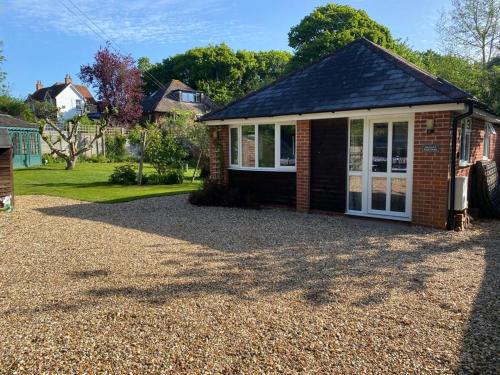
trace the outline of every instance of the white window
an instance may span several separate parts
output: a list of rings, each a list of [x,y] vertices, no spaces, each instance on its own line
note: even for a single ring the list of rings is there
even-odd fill
[[[193,103],[197,102],[201,102],[201,93],[191,92],[181,92],[181,101],[185,102],[189,102]]]
[[[494,127],[489,123],[485,123],[485,130],[483,144],[483,157],[484,161],[489,159],[490,151],[490,144],[491,136],[492,134],[496,134]]]
[[[285,124],[259,124],[257,125],[248,125],[234,126],[230,127],[230,165],[234,168],[274,170],[280,170],[295,171],[295,165],[296,143],[295,125]]]
[[[472,119],[468,118],[461,121],[461,131],[460,154],[460,160],[459,162],[460,166],[465,166],[469,165],[470,157],[470,152],[472,124]]]

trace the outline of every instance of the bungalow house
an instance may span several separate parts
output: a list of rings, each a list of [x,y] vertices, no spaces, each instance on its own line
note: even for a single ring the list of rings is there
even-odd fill
[[[57,82],[51,86],[45,88],[39,79],[36,84],[36,91],[28,97],[28,101],[45,101],[54,104],[59,110],[59,121],[62,122],[70,119],[77,115],[95,113],[97,110],[97,104],[94,98],[86,86],[74,84],[70,75],[67,74],[63,83]]]
[[[176,111],[191,111],[200,116],[217,108],[205,93],[193,89],[179,80],[172,79],[167,85],[145,98],[142,103],[145,119],[151,121],[156,122],[160,119],[169,116]]]
[[[359,216],[398,220],[440,228],[454,227],[456,219],[464,216],[455,215],[455,207],[461,211],[467,203],[460,199],[466,191],[466,181],[476,160],[493,159],[500,163],[499,117],[471,95],[448,82],[423,71],[400,57],[364,39],[360,39],[316,62],[201,118],[210,130],[211,178],[222,183],[255,191],[263,203],[294,206],[299,211],[327,211]]]

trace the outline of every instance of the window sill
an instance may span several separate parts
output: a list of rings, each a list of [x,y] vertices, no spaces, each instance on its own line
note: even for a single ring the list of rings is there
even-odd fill
[[[291,168],[290,167],[270,168],[266,168],[246,167],[231,166],[227,169],[232,170],[244,171],[263,172],[296,172],[296,168],[295,167]]]
[[[469,167],[473,165],[473,164],[467,161],[460,161],[459,163],[459,167]]]

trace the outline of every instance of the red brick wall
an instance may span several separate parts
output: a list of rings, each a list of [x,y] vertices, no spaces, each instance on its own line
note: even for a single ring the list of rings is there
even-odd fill
[[[414,147],[412,220],[414,224],[436,227],[442,229],[446,228],[448,212],[448,195],[451,140],[451,127],[453,116],[453,112],[424,112],[415,114]],[[434,119],[434,132],[427,134],[426,129],[426,119]],[[431,144],[439,146],[438,152],[424,152],[422,147]]]
[[[298,211],[304,212],[309,210],[310,206],[310,121],[306,120],[301,120],[297,122],[296,134],[297,132],[296,159],[296,207]]]
[[[209,148],[210,170],[210,179],[219,183],[228,184],[229,152],[229,126],[214,126],[209,128],[209,135],[210,139]]]

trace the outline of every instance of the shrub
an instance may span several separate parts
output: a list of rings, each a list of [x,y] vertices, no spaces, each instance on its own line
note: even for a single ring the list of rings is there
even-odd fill
[[[131,164],[124,164],[126,165],[119,166],[115,168],[113,173],[109,176],[109,182],[114,184],[127,185],[131,185],[136,183],[137,174],[133,165]]]
[[[105,137],[106,155],[110,161],[123,161],[126,157],[126,151],[125,147],[127,139],[124,135],[117,135],[113,136]]]
[[[61,162],[61,159],[56,156],[53,155],[48,153],[44,153],[42,156],[43,163],[46,164],[52,164],[56,163]]]
[[[94,156],[86,157],[81,157],[81,161],[91,163],[109,163],[110,161],[106,156],[102,155],[92,155]]]
[[[187,154],[185,150],[179,145],[174,137],[164,130],[157,130],[155,131],[150,131],[149,134],[150,140],[146,148],[146,154],[147,158],[159,175],[165,175],[173,170],[181,170]]]
[[[206,180],[203,185],[202,188],[197,191],[190,193],[189,198],[189,202],[194,205],[201,206],[213,206],[236,207],[259,208],[256,195],[250,191],[246,191],[236,188],[230,188],[224,185],[214,182]]]
[[[143,181],[142,181],[144,185],[163,185],[178,184],[182,184],[184,180],[184,174],[182,170],[171,170],[164,175],[152,174],[147,175],[143,176]]]

